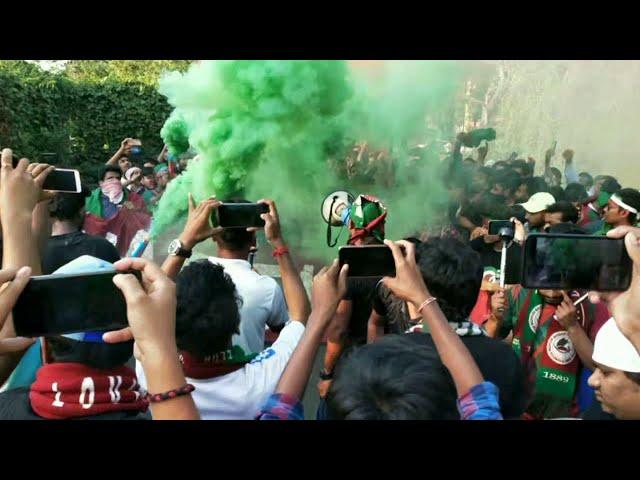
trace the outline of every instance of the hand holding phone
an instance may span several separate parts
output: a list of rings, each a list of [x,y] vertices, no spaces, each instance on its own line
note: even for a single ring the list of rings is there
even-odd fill
[[[431,297],[415,259],[415,246],[412,242],[403,241],[393,242],[385,239],[385,245],[391,249],[395,265],[395,277],[385,277],[382,281],[385,286],[390,289],[395,296],[401,299],[414,304],[418,308],[427,298]]]
[[[336,260],[329,266],[324,268],[313,278],[311,299],[312,301],[312,310],[314,313],[327,313],[327,315],[322,317],[329,321],[331,320],[339,303],[344,297],[347,291],[347,271],[349,267],[344,265],[340,266]]]
[[[44,180],[42,186],[42,190],[75,193],[80,193],[82,189],[79,171],[72,169],[58,169],[53,167]],[[33,175],[35,168],[39,165],[43,165],[48,168],[48,165],[35,163],[30,163],[26,170]],[[12,165],[14,169],[17,167],[19,160],[16,156],[12,156]]]
[[[114,264],[118,273],[114,278],[113,282],[126,301],[126,312],[129,326],[120,330],[105,333],[103,338],[106,343],[117,343],[135,339],[134,356],[144,364],[146,360],[159,360],[149,357],[155,354],[161,358],[169,358],[175,354],[177,359],[177,350],[175,338],[176,290],[175,284],[154,262],[141,258],[127,258],[119,261]],[[136,276],[128,275],[127,272],[135,272]]]
[[[219,227],[212,227],[209,222],[211,217],[215,214],[216,209],[222,204],[213,197],[203,201],[196,206],[195,201],[191,193],[188,194],[189,209],[188,218],[180,238],[184,249],[190,250],[197,244],[213,235],[223,230]]]
[[[0,189],[0,208],[2,215],[17,214],[26,214],[30,216],[38,202],[51,197],[51,193],[43,191],[42,186],[48,174],[54,169],[46,164],[29,164],[27,159],[18,163],[14,169],[13,164],[14,158],[11,149],[3,149],[0,162],[3,167],[0,171],[2,189]]]
[[[282,237],[279,215],[274,200],[263,199],[257,202],[260,204],[266,205],[269,213],[259,214],[265,223],[264,229],[266,238],[270,245],[276,248],[285,246],[285,243]],[[246,230],[256,231],[260,229],[257,227],[250,227]]]

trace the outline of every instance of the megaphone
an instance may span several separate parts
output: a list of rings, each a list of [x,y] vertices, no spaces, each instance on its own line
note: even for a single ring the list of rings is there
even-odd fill
[[[322,202],[321,211],[322,216],[325,222],[332,226],[340,226],[344,225],[343,218],[343,211],[352,204],[355,198],[353,195],[345,191],[335,191],[327,196]]]
[[[345,213],[347,213],[350,206],[356,198],[350,193],[346,191],[335,191],[327,196],[323,201],[321,207],[321,214],[323,219],[327,224],[327,242],[328,246],[333,247],[337,244],[337,238],[332,245],[331,238],[331,226],[345,226]]]

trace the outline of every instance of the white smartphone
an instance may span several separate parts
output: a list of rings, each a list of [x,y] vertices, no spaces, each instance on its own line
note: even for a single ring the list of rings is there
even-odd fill
[[[73,193],[81,193],[81,184],[79,171],[72,169],[56,169],[49,173],[49,174],[45,180],[43,186],[43,190],[48,190]]]

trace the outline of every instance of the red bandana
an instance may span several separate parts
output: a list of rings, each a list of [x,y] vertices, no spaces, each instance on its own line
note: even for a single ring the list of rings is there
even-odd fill
[[[48,419],[64,419],[96,415],[109,412],[131,410],[146,411],[148,404],[138,385],[134,371],[124,366],[104,370],[96,369],[77,363],[56,363],[44,365],[38,370],[36,380],[31,386],[29,396],[32,409],[41,417]]]

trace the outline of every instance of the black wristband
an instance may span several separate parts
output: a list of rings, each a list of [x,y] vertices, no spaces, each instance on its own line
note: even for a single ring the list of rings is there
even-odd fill
[[[320,379],[323,380],[329,380],[333,379],[333,372],[326,372],[326,370],[324,369],[322,369],[319,374]]]

